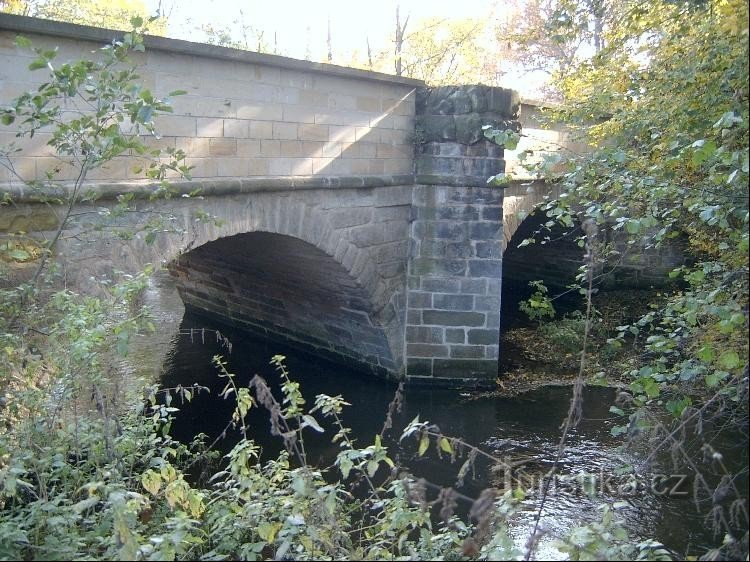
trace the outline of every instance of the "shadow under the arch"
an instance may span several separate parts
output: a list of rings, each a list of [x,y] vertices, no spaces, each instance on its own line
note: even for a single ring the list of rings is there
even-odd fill
[[[253,232],[230,236],[209,242],[178,257],[169,267],[186,309],[198,312],[202,315],[250,332],[261,338],[305,350],[353,368],[362,368],[380,376],[388,376],[395,362],[385,331],[379,324],[368,295],[346,269],[332,257],[313,245],[294,237],[266,232]]]

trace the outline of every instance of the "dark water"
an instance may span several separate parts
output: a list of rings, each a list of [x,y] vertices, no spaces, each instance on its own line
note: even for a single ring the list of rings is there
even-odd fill
[[[283,354],[292,377],[299,382],[310,407],[316,394],[342,395],[352,405],[344,411],[344,420],[361,447],[368,446],[381,430],[388,406],[396,389],[395,384],[352,371],[274,343],[263,342],[196,315],[186,314],[181,324],[182,333],[168,356],[161,384],[168,386],[197,383],[211,388],[211,394],[201,395],[179,408],[172,435],[188,443],[196,433],[204,432],[212,442],[225,428],[233,410],[233,401],[217,398],[224,384],[211,360],[216,353],[226,357],[239,385],[245,385],[257,373],[274,385],[279,379],[269,361],[274,354]],[[415,474],[439,485],[454,485],[459,464],[453,465],[430,454],[418,459],[413,443],[400,448],[396,442],[402,428],[417,415],[438,425],[446,435],[459,436],[489,452],[515,460],[528,460],[525,473],[532,483],[552,465],[560,435],[560,424],[567,414],[571,391],[569,387],[546,387],[512,399],[497,398],[445,390],[410,389],[406,392],[402,414],[397,415],[388,445],[392,457]],[[576,485],[561,486],[551,492],[542,519],[548,533],[540,542],[537,559],[564,558],[554,545],[555,539],[584,521],[599,520],[599,506],[616,501],[628,502],[623,511],[630,536],[637,539],[655,538],[680,555],[701,554],[707,545],[718,545],[689,496],[663,496],[645,489],[633,493],[631,488],[617,491],[616,486],[625,483],[625,477],[618,477],[599,489],[593,500]],[[585,471],[606,478],[625,465],[635,465],[644,453],[620,451],[621,439],[612,437],[609,429],[618,422],[609,411],[615,393],[608,388],[590,387],[585,389],[583,421],[570,435],[559,473],[568,478]],[[259,409],[250,411],[251,437],[262,446],[264,457],[270,458],[281,449],[281,444],[269,435],[267,415]],[[338,447],[330,444],[331,430],[321,436],[311,431],[305,438],[310,462],[328,466],[334,460]],[[529,536],[537,503],[531,496],[524,510],[514,518],[511,531],[521,549]],[[488,485],[499,485],[487,471],[480,471],[475,479],[468,478],[459,491],[473,498]],[[232,343],[231,353],[217,341],[213,332],[187,334],[190,328],[219,329]],[[229,451],[237,439],[231,434],[219,443],[221,450]],[[687,482],[677,491],[686,492],[692,489]],[[649,484],[645,476],[638,478],[639,485]],[[674,487],[676,478],[667,482]]]

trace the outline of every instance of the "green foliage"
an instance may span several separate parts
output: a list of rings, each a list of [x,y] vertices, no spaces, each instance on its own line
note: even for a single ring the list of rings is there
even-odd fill
[[[746,193],[748,178],[748,58],[747,5],[734,1],[719,1],[696,5],[657,2],[647,5],[623,2],[616,6],[623,25],[602,28],[602,49],[591,60],[582,62],[559,83],[568,103],[556,116],[577,127],[579,136],[590,143],[591,151],[583,155],[561,157],[563,196],[542,206],[549,217],[562,225],[591,219],[626,241],[624,258],[639,247],[657,248],[680,239],[687,240],[687,264],[673,273],[685,286],[636,323],[620,327],[617,339],[621,346],[634,340],[646,353],[648,374],[636,369],[634,391],[640,404],[650,401],[664,391],[710,395],[718,391],[732,395],[747,364],[748,212]]]
[[[0,148],[0,163],[40,201],[64,205],[56,235],[45,244],[34,279],[38,278],[61,235],[73,222],[73,208],[77,203],[95,201],[98,192],[87,188],[90,173],[114,161],[137,157],[136,171],[157,186],[152,191],[152,198],[169,196],[168,176],[190,178],[190,169],[185,163],[185,152],[173,149],[162,150],[150,148],[147,138],[157,136],[154,120],[158,115],[172,111],[169,98],[159,98],[138,83],[139,75],[128,59],[133,52],[143,52],[142,17],[132,17],[132,31],[99,50],[99,60],[82,60],[56,64],[57,49],[36,48],[24,37],[17,37],[19,47],[32,50],[36,57],[29,65],[30,70],[46,70],[46,80],[35,90],[24,93],[0,108],[0,119],[3,125],[11,127],[17,138],[32,137],[43,131],[51,135],[47,144],[57,154],[57,164],[35,177],[24,177],[15,172],[14,161],[21,149],[14,143]],[[133,193],[119,195],[117,205],[99,211],[100,220],[87,226],[91,230],[100,231],[134,209]],[[153,212],[143,224],[115,232],[119,237],[130,238],[140,229],[145,231],[145,242],[153,243],[158,233],[169,230],[169,217]],[[0,246],[4,261],[22,262],[37,253],[18,245],[18,233],[8,233]],[[75,178],[71,187],[63,187],[61,178]]]
[[[630,352],[631,364],[622,375],[630,384],[616,413],[627,417],[628,423],[613,428],[613,434],[633,437],[646,433],[672,450],[674,456],[694,468],[695,460],[676,436],[693,420],[716,414],[738,427],[747,425],[748,319],[748,121],[748,5],[740,0],[712,0],[696,3],[622,1],[605,6],[617,15],[617,24],[603,22],[594,56],[574,61],[557,84],[565,102],[554,118],[575,128],[577,139],[591,147],[587,154],[560,155],[554,178],[561,184],[563,195],[540,206],[550,219],[562,225],[596,223],[598,230],[623,243],[617,253],[601,243],[597,250],[613,265],[637,252],[682,242],[686,260],[670,276],[681,284],[637,321],[619,326],[610,343]],[[724,556],[746,558],[746,513],[715,528],[730,537],[720,548]],[[592,33],[591,21],[576,11],[576,3],[559,2],[561,22],[567,40]],[[733,501],[746,504],[746,497],[734,489]],[[538,174],[549,177],[548,170],[538,167]],[[589,539],[584,536],[579,546],[584,549]]]
[[[541,280],[530,281],[528,285],[535,290],[527,300],[520,301],[519,305],[519,309],[528,316],[529,320],[535,320],[540,322],[546,318],[553,318],[556,313],[551,299],[548,294],[548,289]]]

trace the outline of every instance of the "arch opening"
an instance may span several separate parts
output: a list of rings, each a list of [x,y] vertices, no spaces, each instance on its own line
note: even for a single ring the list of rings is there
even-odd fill
[[[579,226],[569,230],[556,225],[542,236],[550,238],[543,245],[539,239],[534,243],[519,247],[522,241],[533,236],[549,219],[543,211],[536,211],[527,216],[517,227],[511,238],[503,255],[503,263],[501,332],[526,321],[518,307],[520,301],[528,298],[534,290],[529,287],[529,281],[540,280],[548,287],[551,296],[565,294],[562,298],[556,300],[555,306],[562,311],[578,308],[582,302],[578,291],[567,292],[569,285],[574,282],[579,268],[583,263],[584,250],[578,246],[576,239],[581,234]]]
[[[382,376],[393,374],[396,362],[385,331],[380,323],[366,291],[337,260],[312,244],[291,236],[266,232],[249,232],[221,238],[204,244],[177,257],[168,267],[186,308],[241,328],[269,340],[276,340],[329,358],[340,363],[365,369]]]

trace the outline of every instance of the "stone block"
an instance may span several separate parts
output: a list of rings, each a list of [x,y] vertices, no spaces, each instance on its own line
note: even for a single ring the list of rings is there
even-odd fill
[[[451,358],[485,358],[485,346],[461,345],[450,345],[450,349],[449,353]]]
[[[500,311],[500,297],[494,296],[476,296],[475,299],[475,309],[479,311]]]
[[[466,145],[470,145],[476,143],[484,138],[482,127],[485,123],[483,123],[481,117],[476,113],[470,113],[465,115],[456,115],[454,119],[455,125],[455,138],[457,142]]]
[[[500,278],[502,274],[502,260],[494,260],[486,259],[484,260],[469,260],[469,274],[473,277],[489,277]]]
[[[495,222],[474,222],[470,224],[469,235],[472,240],[489,240],[500,239],[502,236],[502,226]]]
[[[502,241],[496,240],[486,241],[476,242],[476,256],[479,258],[483,258],[500,259],[502,256]]]
[[[416,126],[420,136],[424,142],[443,141],[456,139],[456,125],[453,115],[421,115],[417,117]]]
[[[466,311],[448,311],[424,310],[422,313],[424,325],[445,326],[457,326],[476,327],[483,326],[485,322],[485,316],[483,313]]]
[[[282,108],[282,119],[278,120],[290,123],[314,123],[315,119],[315,111],[313,108],[303,105],[299,106],[293,105],[284,105]]]
[[[443,334],[443,329],[435,327],[413,326],[407,326],[406,331],[406,341],[409,343],[419,343],[442,344],[444,343]]]
[[[415,247],[415,251],[411,254],[412,256],[440,258],[445,257],[445,250],[446,242],[442,240],[423,239],[418,245],[418,249]]]
[[[494,206],[485,206],[482,210],[482,220],[494,221],[498,221],[502,219],[502,207],[492,205]]]
[[[237,155],[237,143],[236,139],[230,138],[209,138],[209,156],[233,156]]]
[[[409,377],[432,377],[432,359],[406,358],[406,370]]]
[[[272,138],[282,140],[297,140],[298,136],[298,127],[297,123],[279,122],[272,122]]]
[[[487,279],[462,279],[460,283],[460,292],[463,294],[471,294],[482,295],[486,294],[487,290]]]
[[[422,289],[426,291],[448,293],[458,293],[460,288],[459,280],[454,278],[427,278],[422,281]]]
[[[328,125],[322,124],[300,124],[298,127],[298,136],[299,140],[324,141],[329,140],[329,130]]]
[[[445,257],[453,259],[466,259],[474,257],[475,250],[470,242],[457,242],[455,243],[447,243],[445,249]]]
[[[266,157],[277,157],[281,155],[280,142],[279,140],[264,139],[260,139],[260,155]],[[270,126],[270,122],[268,125]]]
[[[472,110],[479,113],[487,111],[489,106],[490,93],[491,87],[482,85],[474,85],[466,87],[466,93],[472,106]]]
[[[467,176],[487,178],[493,175],[501,174],[505,168],[505,163],[503,159],[487,158],[473,158],[467,157],[462,160],[463,166],[463,174]]]
[[[465,260],[454,260],[430,258],[416,258],[411,261],[410,273],[413,275],[446,276],[464,276],[467,267]]]
[[[197,136],[202,137],[224,137],[223,128],[223,124],[224,120],[215,118],[196,118]]]
[[[249,128],[249,137],[259,139],[271,139],[273,134],[273,126],[272,122],[262,121],[256,121],[252,120],[254,121],[250,121]]]
[[[233,119],[224,119],[223,124],[223,137],[240,138],[247,138],[249,131],[249,121]]]
[[[445,343],[454,343],[462,344],[466,343],[466,339],[465,330],[461,328],[445,328]]]
[[[157,129],[162,136],[196,137],[196,118],[192,117],[175,115],[160,115],[155,119]]]
[[[434,232],[433,237],[437,239],[441,239],[458,241],[466,239],[466,225],[462,223],[444,221],[434,222]]]
[[[433,308],[445,310],[468,311],[474,310],[474,295],[462,295],[437,293],[432,296]]]
[[[409,357],[417,357],[434,358],[438,357],[443,358],[449,357],[449,347],[445,345],[425,344],[417,343],[406,343],[406,355]]]
[[[479,220],[479,209],[470,205],[453,205],[449,206],[441,206],[436,209],[436,217],[439,219],[454,219],[464,221],[464,220],[473,221]]]
[[[259,104],[253,104],[242,102],[237,104],[236,115],[238,119],[249,119],[259,121],[279,121],[283,120],[283,107],[280,105],[257,103]]]
[[[500,324],[500,311],[496,312],[486,312],[486,318],[485,327],[491,329],[495,329],[499,330]]]
[[[362,111],[373,112],[377,112],[381,111],[381,100],[377,98],[365,96],[357,96],[355,99],[355,109]]]
[[[242,158],[216,158],[215,160],[217,168],[217,175],[221,177],[243,177],[247,175],[248,163],[246,159]]]
[[[497,377],[498,369],[498,362],[495,360],[477,359],[435,359],[433,362],[433,376],[444,378],[470,378],[493,379]]]
[[[493,329],[469,329],[467,333],[467,340],[469,344],[476,345],[497,345],[500,337],[499,330]]]
[[[408,297],[408,308],[413,309],[423,309],[432,307],[432,293],[426,292],[422,292],[410,291]]]
[[[487,109],[492,112],[496,112],[503,117],[508,118],[513,118],[517,117],[520,104],[520,98],[518,93],[514,90],[494,87],[490,89]]]

